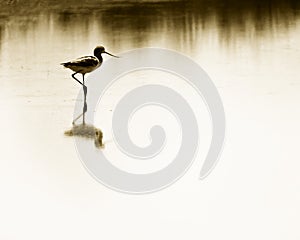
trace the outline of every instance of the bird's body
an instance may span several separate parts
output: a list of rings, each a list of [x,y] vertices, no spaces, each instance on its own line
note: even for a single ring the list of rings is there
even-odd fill
[[[102,55],[100,54],[104,53],[110,55],[114,57],[117,57],[105,51],[105,49],[103,46],[99,46],[94,49],[94,56],[87,56],[81,57],[71,61],[63,63],[60,64],[63,65],[63,66],[70,69],[76,73],[80,73],[84,75],[84,74],[89,73],[100,67],[103,61]]]
[[[84,74],[89,73],[101,66],[103,60],[101,56],[100,55],[101,59],[98,58],[94,56],[84,56],[86,57],[82,57],[75,59],[75,60],[60,64],[62,65],[67,68],[68,68],[77,73],[81,73]]]
[[[84,114],[87,110],[86,97],[87,91],[87,87],[85,86],[84,79],[84,75],[91,72],[100,67],[103,61],[103,59],[101,55],[103,53],[110,55],[114,57],[117,57],[105,51],[105,49],[103,46],[99,46],[94,49],[94,56],[87,56],[81,57],[71,61],[63,63],[60,64],[64,66],[65,67],[70,69],[74,72],[72,75],[73,78],[83,86],[84,94],[84,103],[83,114],[82,114],[73,121],[73,125],[77,119],[83,115],[83,124],[84,122]],[[81,73],[83,77],[83,78],[82,82],[78,80],[75,76],[77,73]]]

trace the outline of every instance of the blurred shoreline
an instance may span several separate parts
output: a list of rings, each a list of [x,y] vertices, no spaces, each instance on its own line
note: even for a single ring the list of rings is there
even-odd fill
[[[236,37],[242,37],[248,40],[272,36],[276,37],[276,33],[281,32],[287,32],[296,26],[300,15],[300,1],[290,0],[285,1],[281,0],[243,1],[234,0],[170,1],[102,1],[96,0],[79,2],[74,0],[68,0],[63,2],[56,0],[49,1],[37,0],[26,1],[24,0],[12,0],[0,2],[0,42],[5,28],[9,28],[13,25],[19,25],[25,32],[29,25],[35,24],[42,19],[57,18],[58,23],[64,28],[74,25],[81,21],[90,25],[91,20],[101,23],[106,32],[110,32],[117,36],[124,31],[128,32],[137,39],[143,38],[144,41],[149,38],[147,33],[153,31],[153,29],[164,30],[172,35],[177,35],[179,39],[186,34],[190,35],[187,40],[195,43],[199,40],[195,38],[196,33],[202,29],[217,29],[219,40],[227,44],[234,43]]]

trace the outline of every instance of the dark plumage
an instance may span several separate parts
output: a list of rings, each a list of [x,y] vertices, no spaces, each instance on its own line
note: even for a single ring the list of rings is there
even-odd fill
[[[81,57],[71,61],[63,63],[60,64],[63,65],[63,66],[70,69],[76,73],[78,73],[85,74],[93,71],[97,68],[100,67],[103,61],[103,59],[101,55],[103,53],[110,55],[114,57],[117,57],[105,51],[105,48],[102,46],[97,46],[94,50],[94,56],[87,56]]]

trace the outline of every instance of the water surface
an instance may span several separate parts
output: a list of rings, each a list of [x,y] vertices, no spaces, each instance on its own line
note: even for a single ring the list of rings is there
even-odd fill
[[[140,239],[183,238],[196,239],[200,237],[208,239],[299,239],[298,221],[299,211],[299,160],[298,146],[300,130],[299,94],[300,88],[299,72],[300,52],[300,1],[251,1],[223,0],[179,1],[87,1],[83,3],[73,0],[63,1],[15,1],[1,2],[0,19],[0,105],[2,113],[0,118],[1,146],[0,176],[2,193],[0,223],[6,231],[2,234],[9,239],[65,239],[93,239],[101,233],[107,239]],[[58,63],[83,55],[91,54],[95,46],[103,44],[109,52],[115,54],[141,47],[159,47],[172,49],[187,55],[199,64],[210,75],[222,96],[227,118],[227,143],[220,163],[205,183],[196,181],[201,165],[201,161],[192,168],[182,181],[165,191],[155,195],[137,198],[115,193],[96,183],[85,170],[78,159],[72,139],[63,136],[63,132],[71,126],[73,109],[80,86],[70,77],[70,72],[62,68]],[[127,89],[138,84],[131,75],[111,91],[98,124],[107,132],[106,123],[110,118],[114,99]],[[171,83],[188,96],[190,91],[175,81]],[[144,79],[160,81],[153,72]],[[189,207],[183,204],[188,201]],[[134,234],[131,226],[135,226]],[[46,226],[52,226],[52,231]]]

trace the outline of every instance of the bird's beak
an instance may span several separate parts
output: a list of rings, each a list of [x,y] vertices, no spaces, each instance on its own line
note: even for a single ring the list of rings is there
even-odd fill
[[[102,52],[105,53],[116,58],[120,58],[119,57],[114,55],[107,52]]]

